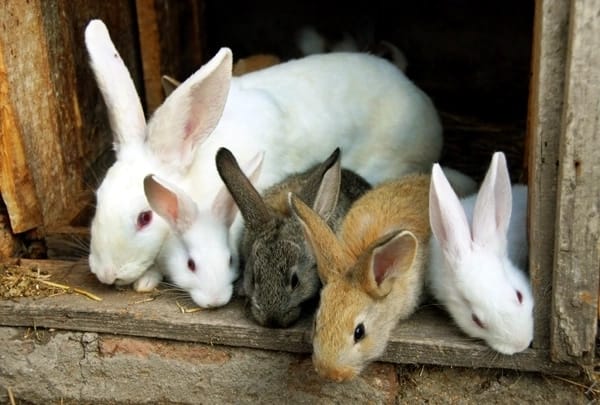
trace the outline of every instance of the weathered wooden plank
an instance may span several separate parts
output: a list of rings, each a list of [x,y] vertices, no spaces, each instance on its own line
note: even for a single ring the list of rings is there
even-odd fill
[[[534,348],[549,348],[549,343],[552,294],[552,278],[555,216],[556,210],[556,188],[561,115],[563,100],[563,90],[568,22],[568,2],[557,2],[549,0],[536,0],[534,35],[534,43],[532,55],[532,76],[530,89],[528,129],[526,142],[529,174],[529,266],[535,301],[534,313],[535,317]]]
[[[155,0],[136,0],[136,9],[139,34],[140,51],[142,58],[142,64],[144,80],[146,109],[150,112],[154,111],[162,102],[164,98],[160,81],[161,74],[160,65],[161,58],[157,16],[154,6]]]
[[[600,230],[600,6],[600,0],[573,0],[571,4],[569,42],[565,84],[565,103],[563,111],[558,184],[554,281],[551,354],[554,360],[564,362],[570,361],[585,364],[593,364],[597,327],[597,300],[600,264],[600,248],[598,243]]]
[[[91,17],[107,18],[109,27],[123,27],[113,33],[123,47],[125,60],[135,62],[136,56],[128,51],[137,47],[132,35],[123,39],[128,28],[135,35],[130,3],[114,1],[104,2],[99,6],[94,2],[57,0],[52,2],[7,0],[3,4],[0,19],[0,49],[2,53],[6,101],[11,109],[3,109],[3,115],[9,113],[8,120],[2,120],[3,132],[12,135],[4,138],[6,157],[3,161],[3,167],[13,167],[12,172],[2,171],[3,183],[16,184],[14,194],[5,184],[3,195],[9,210],[14,233],[43,225],[47,228],[68,224],[91,200],[89,188],[93,187],[86,178],[88,169],[99,155],[110,146],[111,138],[106,119],[96,108],[101,102],[87,61],[82,30]],[[31,206],[35,196],[39,205],[38,214]],[[25,211],[16,217],[20,210]]]
[[[5,62],[5,58],[14,58],[5,39],[6,23],[1,15],[9,15],[11,10],[5,10],[0,16],[0,68],[0,147],[0,192],[7,208],[13,232],[20,233],[39,226],[43,224],[42,212],[36,192],[26,153],[26,149],[23,140],[24,135],[22,126],[11,95],[11,71]]]
[[[72,135],[80,126],[77,100],[64,93],[64,87],[55,85],[65,83],[54,78],[61,72],[63,80],[72,76],[69,67],[73,63],[66,49],[49,48],[48,36],[62,37],[62,25],[55,21],[53,32],[45,32],[43,6],[39,1],[28,2],[8,1],[4,4],[0,19],[3,30],[1,35],[9,86],[9,98],[15,111],[15,117],[20,129],[19,135],[24,147],[24,153],[34,181],[35,190],[41,209],[44,224],[54,224],[61,220],[73,203],[68,197],[79,191],[80,183],[67,164],[69,155],[76,153],[77,148],[61,150],[61,137],[67,137],[74,141],[77,137]],[[55,71],[50,59],[50,54],[55,52],[62,62]],[[21,224],[14,223],[15,231],[22,228]],[[53,43],[61,42],[57,37]]]
[[[136,0],[136,6],[141,54],[144,77],[146,109],[149,115],[163,102],[164,96],[161,84],[161,75],[168,75],[183,81],[202,64],[204,32],[202,30],[202,3],[195,0]]]
[[[130,290],[119,291],[113,288],[99,284],[84,262],[79,263],[50,261],[22,261],[24,266],[39,266],[51,272],[53,281],[84,289],[102,298],[100,303],[78,295],[64,295],[41,299],[21,299],[14,301],[0,301],[0,324],[10,326],[30,326],[111,333],[236,346],[295,352],[311,352],[311,318],[307,317],[288,329],[272,329],[259,326],[244,316],[243,303],[236,299],[223,308],[183,314],[176,304],[177,297],[165,291],[150,301],[149,295],[137,294]],[[383,361],[398,363],[425,363],[458,366],[495,368],[510,368],[558,373],[575,373],[579,368],[550,363],[547,350],[530,349],[513,356],[506,356],[495,353],[482,343],[463,336],[445,314],[431,307],[421,309],[414,317],[398,326],[392,335],[387,350],[382,357]]]

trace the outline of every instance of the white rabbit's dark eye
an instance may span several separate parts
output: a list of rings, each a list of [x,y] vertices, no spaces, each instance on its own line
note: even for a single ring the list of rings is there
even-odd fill
[[[152,220],[152,211],[143,211],[138,215],[137,220],[137,225],[138,229],[141,229],[147,226]]]
[[[522,304],[523,298],[522,293],[518,290],[517,289],[516,294],[517,298],[520,304],[521,302]]]
[[[523,294],[521,294],[521,291],[517,290],[517,299],[519,300],[519,304],[522,304],[523,302]]]
[[[290,283],[292,289],[296,289],[297,288],[299,284],[299,280],[297,274],[295,273],[293,273],[291,278]]]
[[[474,314],[472,314],[472,319],[477,326],[483,329],[485,328],[483,324],[479,318]]]
[[[193,272],[195,272],[196,268],[196,267],[195,263],[193,259],[189,259],[187,263],[188,269]]]
[[[365,330],[364,325],[365,324],[361,323],[355,328],[354,333],[354,339],[355,343],[356,343],[364,338],[365,334]]]

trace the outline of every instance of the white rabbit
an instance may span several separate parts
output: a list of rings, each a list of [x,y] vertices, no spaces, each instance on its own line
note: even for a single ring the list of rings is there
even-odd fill
[[[394,66],[383,59],[360,53],[339,53],[309,56],[231,79],[232,53],[224,47],[206,64],[174,90],[146,124],[141,106],[129,73],[110,39],[107,29],[100,20],[92,20],[86,28],[86,42],[93,70],[107,107],[113,132],[117,161],[108,171],[97,193],[97,205],[91,228],[90,268],[100,281],[109,284],[133,284],[136,290],[144,290],[155,282],[156,272],[152,267],[169,228],[165,221],[153,215],[143,192],[143,179],[149,172],[177,185],[189,194],[201,209],[212,202],[222,184],[215,167],[214,157],[219,147],[228,147],[240,161],[247,161],[259,151],[266,151],[257,189],[262,190],[293,173],[305,170],[318,162],[321,156],[320,151],[341,148],[343,166],[358,173],[373,184],[414,171],[428,172],[440,154],[442,143],[441,127],[437,113],[430,99]],[[242,228],[238,219],[232,228],[232,236],[237,237]]]
[[[459,201],[439,166],[434,164],[432,172],[429,209],[432,231],[435,237],[430,239],[430,259],[428,275],[428,282],[435,298],[441,302],[461,329],[470,336],[483,339],[490,347],[503,354],[513,354],[524,350],[530,345],[533,335],[533,298],[530,283],[523,270],[526,266],[527,248],[526,216],[527,212],[527,186],[520,185],[511,186],[505,158],[503,152],[495,152],[478,194]]]
[[[187,193],[175,185],[149,174],[144,180],[144,190],[151,208],[170,224],[171,232],[164,243],[157,259],[158,271],[152,270],[147,272],[146,277],[140,278],[149,284],[142,286],[144,290],[154,288],[163,274],[176,286],[188,292],[195,303],[204,308],[217,307],[227,304],[231,298],[233,290],[233,282],[238,276],[238,256],[237,247],[230,242],[229,230],[238,211],[237,205],[224,184],[209,209],[200,209]],[[251,182],[256,182],[264,154],[259,154],[248,164],[244,170]],[[151,277],[153,272],[157,277]]]

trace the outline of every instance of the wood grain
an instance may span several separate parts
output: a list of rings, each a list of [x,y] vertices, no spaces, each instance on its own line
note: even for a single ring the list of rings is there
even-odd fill
[[[137,294],[130,290],[119,291],[111,287],[102,285],[93,276],[84,262],[78,262],[42,261],[20,261],[25,268],[32,266],[47,270],[52,274],[52,281],[84,289],[102,298],[102,302],[96,302],[79,295],[71,294],[39,299],[19,299],[15,301],[0,301],[0,324],[7,326],[27,326],[110,333],[225,345],[306,353],[311,351],[311,316],[304,317],[292,327],[285,329],[272,329],[259,326],[245,316],[242,301],[236,300],[222,308],[191,313],[182,313],[176,303],[178,298],[171,293],[165,291],[154,297],[150,294]],[[552,363],[546,350],[530,349],[513,356],[505,356],[494,352],[481,342],[468,338],[461,334],[444,313],[431,306],[422,309],[409,320],[397,326],[389,342],[388,347],[381,360],[396,363],[423,363],[470,367],[505,368],[566,374],[578,373],[578,367]],[[180,304],[190,304],[185,298],[179,298]]]
[[[83,39],[84,28],[91,17],[104,18],[111,31],[114,26],[121,27],[111,32],[123,53],[124,60],[135,67],[136,42],[126,35],[134,20],[126,2],[109,1],[98,5],[94,2],[57,0],[52,2],[7,0],[3,3],[0,15],[0,52],[1,68],[0,83],[2,94],[2,158],[0,177],[3,198],[8,208],[13,232],[18,233],[34,228],[46,229],[67,224],[91,201],[90,189],[94,187],[88,180],[88,171],[95,161],[111,144],[111,136],[106,117],[98,107],[103,105],[89,67]]]
[[[600,0],[573,0],[571,4],[568,57],[566,69],[565,92],[560,143],[560,161],[558,173],[558,195],[556,225],[556,241],[554,249],[555,269],[553,283],[553,305],[551,345],[552,358],[557,361],[593,364],[597,329],[597,298],[599,281],[600,259],[599,235],[600,231],[600,15]]]
[[[13,98],[13,89],[15,80],[13,62],[18,56],[10,42],[9,27],[7,19],[19,12],[17,5],[10,2],[0,15],[0,146],[0,191],[7,208],[13,232],[18,233],[43,225],[42,208],[39,203],[33,176],[30,168],[24,139],[27,129],[21,119],[18,102],[21,100]]]
[[[143,68],[145,100],[148,116],[161,104],[164,98],[161,82],[162,75],[168,75],[182,81],[200,67],[203,61],[203,39],[206,33],[202,31],[202,3],[195,0],[136,0],[137,24],[139,32],[140,50]]]
[[[549,348],[552,292],[552,271],[554,264],[552,252],[554,248],[554,228],[556,209],[556,188],[561,118],[568,21],[568,2],[556,2],[549,0],[536,0],[534,39],[532,59],[532,74],[529,104],[529,118],[526,144],[527,148],[529,175],[529,266],[535,301],[534,314],[535,318],[533,346],[537,348]]]

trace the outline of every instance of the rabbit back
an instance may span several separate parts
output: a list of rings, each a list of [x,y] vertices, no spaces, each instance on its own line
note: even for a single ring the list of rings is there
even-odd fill
[[[233,78],[222,117],[212,135],[206,139],[197,153],[190,181],[201,194],[218,186],[218,177],[212,162],[217,149],[225,145],[241,161],[248,159],[259,150],[265,150],[265,159],[257,188],[260,192],[294,174],[306,170],[319,162],[321,150],[332,150],[339,146],[342,151],[342,167],[356,172],[372,185],[412,172],[429,172],[431,163],[439,157],[442,142],[441,127],[438,115],[429,97],[416,86],[397,68],[383,59],[363,53],[336,53],[313,55]]]

